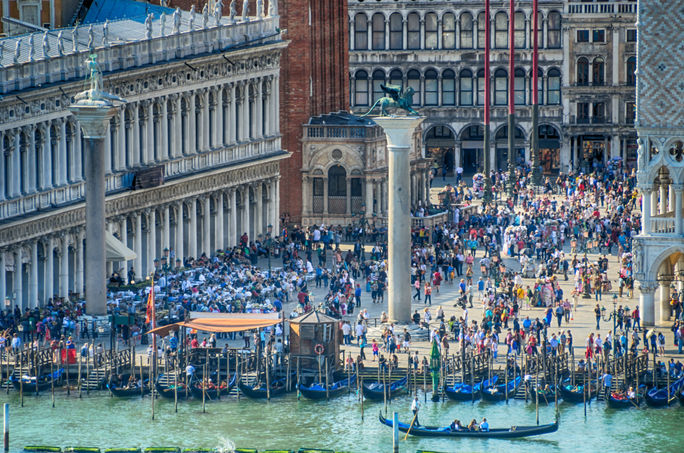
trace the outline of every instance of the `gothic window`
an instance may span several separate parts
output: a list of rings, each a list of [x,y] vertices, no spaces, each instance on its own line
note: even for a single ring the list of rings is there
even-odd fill
[[[632,57],[628,58],[626,66],[626,79],[627,85],[632,86],[636,86],[636,73],[635,75],[636,67],[636,57]]]
[[[473,16],[469,13],[466,12],[461,14],[460,19],[460,48],[465,49],[471,49],[473,46]]]
[[[543,48],[543,16],[541,12],[542,11],[538,11],[537,18],[537,42],[538,48]],[[532,20],[530,20],[530,29],[531,39],[533,39],[533,27]],[[534,46],[531,42],[530,47]]]
[[[495,48],[500,49],[504,49],[508,47],[508,15],[504,12],[498,12],[495,16]]]
[[[382,90],[380,86],[385,83],[385,74],[383,70],[375,70],[372,75],[372,87],[373,97],[372,102],[374,102],[378,99],[384,96],[384,92]]]
[[[548,14],[547,21],[547,27],[548,31],[547,40],[547,48],[561,48],[562,37],[561,22],[561,14],[556,11],[552,11]]]
[[[479,69],[477,72],[477,105],[484,105],[485,101],[485,84],[484,69]]]
[[[606,118],[605,103],[603,102],[595,102],[592,106],[592,122],[601,124],[605,122]]]
[[[433,69],[425,71],[425,105],[438,105],[438,89],[437,72]]]
[[[593,60],[592,66],[593,86],[603,86],[605,83],[605,64],[603,58],[598,57]]]
[[[442,73],[442,105],[455,105],[455,74],[452,70],[448,69]]]
[[[355,77],[355,105],[363,106],[367,106],[369,102],[368,75],[366,71],[361,70],[356,72]]]
[[[525,70],[521,68],[517,68],[515,71],[515,82],[514,80],[515,88],[514,92],[515,100],[514,98],[515,105],[525,105],[526,97],[526,93],[525,86],[526,88],[525,79],[526,75]]]
[[[544,94],[543,71],[540,69],[538,69],[537,76],[537,104],[541,106],[544,102]],[[533,85],[532,74],[530,71],[530,79],[529,83],[530,89],[530,99],[533,99]]]
[[[413,105],[421,105],[421,88],[420,73],[416,70],[409,70],[407,74],[407,86],[414,89],[413,101]]]
[[[521,49],[525,48],[526,41],[525,18],[525,14],[519,11],[515,13],[514,18],[514,23],[515,27],[514,34],[514,41],[516,49]]]
[[[372,50],[385,50],[385,20],[384,15],[380,13],[377,13],[372,16]]]
[[[434,13],[427,13],[425,16],[425,49],[437,49],[438,45],[437,24],[437,15]]]
[[[584,86],[588,85],[589,77],[589,64],[587,58],[582,57],[577,60],[577,86]]]
[[[454,14],[450,13],[445,13],[442,17],[442,49],[455,49],[455,33],[456,29],[455,24],[455,18]]]
[[[390,17],[390,49],[395,50],[399,50],[403,49],[403,19],[400,13],[393,13]]]
[[[561,71],[555,68],[551,68],[548,73],[548,105],[561,105]]]
[[[368,23],[366,15],[362,13],[358,13],[355,17],[355,21],[354,26],[355,30],[354,43],[354,48],[357,50],[368,50]]]
[[[407,39],[408,43],[407,47],[411,50],[415,50],[420,49],[420,16],[416,13],[410,13],[407,17]]]
[[[395,69],[390,72],[389,83],[389,84],[394,85],[403,86],[403,76],[401,70],[397,69]]]
[[[494,105],[507,105],[507,95],[508,91],[507,80],[507,71],[503,69],[496,69],[494,76]]]
[[[626,102],[625,107],[625,120],[626,124],[630,124],[633,125],[635,121],[636,113],[636,106],[635,102]]]
[[[477,17],[477,45],[478,49],[484,49],[485,39],[485,25],[486,21],[484,12],[480,12]]]
[[[467,69],[463,69],[459,75],[459,105],[469,106],[473,104],[473,79],[472,72]]]

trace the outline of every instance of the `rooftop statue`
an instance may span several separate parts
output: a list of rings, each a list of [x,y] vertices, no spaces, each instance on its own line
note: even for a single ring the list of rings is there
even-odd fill
[[[420,115],[417,111],[412,108],[412,100],[415,90],[411,87],[409,87],[404,91],[400,85],[387,85],[379,84],[385,94],[382,98],[378,99],[373,105],[368,112],[361,116],[362,117],[368,116],[379,104],[381,108],[381,112],[382,116],[388,116],[389,114],[387,109],[391,107],[401,109],[412,115]]]
[[[242,11],[242,20],[245,21],[249,20],[248,15],[248,8],[249,0],[243,0]]]
[[[196,15],[195,4],[191,5],[190,13],[189,26],[189,30],[192,31],[194,26],[195,16]]]
[[[208,7],[206,2],[202,11],[202,28],[205,29],[207,28],[208,24],[209,16]]]
[[[181,20],[180,9],[181,8],[177,7],[172,16],[173,22],[173,34],[178,34],[180,31]]]
[[[237,14],[237,11],[236,0],[231,0],[230,7],[230,19],[231,23],[234,22],[235,22],[235,18]]]
[[[220,26],[220,23],[222,15],[223,8],[223,4],[222,0],[220,0],[215,4],[214,11],[214,15],[216,22],[216,26]]]

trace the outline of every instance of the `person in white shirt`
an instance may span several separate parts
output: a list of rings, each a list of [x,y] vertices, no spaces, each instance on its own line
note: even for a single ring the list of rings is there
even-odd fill
[[[418,399],[418,396],[415,396],[412,402],[411,406],[411,410],[414,415],[414,419],[413,424],[415,426],[420,426],[420,424],[418,418],[418,413],[420,409],[421,405]]]

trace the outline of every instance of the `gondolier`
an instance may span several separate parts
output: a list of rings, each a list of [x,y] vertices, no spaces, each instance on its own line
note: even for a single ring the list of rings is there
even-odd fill
[[[411,410],[414,416],[414,420],[413,425],[416,426],[420,426],[420,424],[418,418],[418,413],[420,409],[420,403],[418,399],[418,396],[416,395],[413,400],[411,406]]]

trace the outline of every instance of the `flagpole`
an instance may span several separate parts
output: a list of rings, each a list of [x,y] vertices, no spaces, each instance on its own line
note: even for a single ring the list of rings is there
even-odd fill
[[[155,419],[155,386],[156,374],[157,352],[156,334],[152,333],[152,360],[150,373],[151,377],[150,381],[151,393],[151,398],[152,420]],[[150,291],[148,298],[148,302],[147,313],[149,318],[150,330],[154,330],[156,327],[156,308],[154,292],[154,280],[152,277]]]
[[[484,69],[485,72],[484,77],[484,121],[483,154],[483,169],[485,186],[483,196],[483,204],[486,206],[492,202],[492,182],[490,177],[492,165],[491,161],[490,144],[490,99],[491,95],[490,66],[490,8],[489,0],[485,0],[485,18]]]

